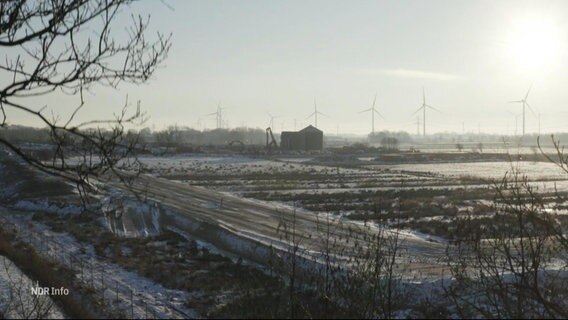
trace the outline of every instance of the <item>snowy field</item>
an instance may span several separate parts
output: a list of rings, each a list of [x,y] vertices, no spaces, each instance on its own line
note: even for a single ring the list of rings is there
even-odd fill
[[[292,159],[286,159],[287,162],[235,156],[219,157],[192,156],[152,157],[145,156],[138,158],[145,168],[152,173],[171,174],[193,174],[198,175],[207,174],[230,175],[276,173],[331,173],[335,172],[336,168],[301,164],[305,159],[297,162]],[[341,169],[341,173],[347,173],[354,174],[364,172],[366,170],[354,169]]]
[[[292,159],[270,160],[234,156],[218,157],[180,156],[174,157],[143,157],[139,159],[146,170],[152,173],[160,175],[217,175],[221,178],[229,176],[241,176],[259,174],[307,174],[348,175],[353,178],[376,177],[380,172],[380,179],[384,182],[407,179],[411,176],[421,179],[430,179],[435,176],[441,175],[449,178],[476,177],[483,179],[501,179],[505,174],[516,170],[525,175],[532,181],[559,180],[568,180],[568,174],[556,165],[548,162],[531,162],[527,161],[509,162],[504,161],[494,162],[472,162],[405,164],[365,165],[358,168],[342,168],[335,166],[312,165],[303,163],[306,159]],[[416,175],[416,173],[423,173],[426,175]]]
[[[384,187],[400,185],[404,183],[407,185],[438,184],[437,179],[428,174],[417,174],[403,172],[399,170],[359,168],[345,168],[341,167],[305,164],[293,161],[289,162],[241,157],[192,157],[146,157],[139,159],[146,170],[150,174],[182,180],[192,184],[200,180],[206,182],[208,187],[215,187],[230,179],[234,184],[239,185],[239,190],[247,190],[259,187],[263,190],[272,189],[324,189],[347,188],[353,189],[379,186]]]
[[[377,165],[367,167],[377,169],[385,169],[431,173],[439,174],[450,177],[460,177],[473,176],[485,179],[502,179],[506,172],[510,173],[516,170],[525,175],[532,181],[561,180],[568,180],[568,174],[556,165],[548,162],[535,162],[521,161],[519,162],[471,162],[449,163],[438,164],[434,163],[420,164]]]
[[[77,272],[76,279],[96,292],[100,292],[107,303],[107,307],[124,311],[128,314],[132,313],[137,318],[145,318],[149,315],[160,318],[195,318],[199,316],[195,311],[184,306],[184,301],[192,297],[192,293],[165,288],[161,285],[147,278],[126,270],[118,265],[102,260],[95,254],[93,246],[80,243],[69,234],[54,232],[44,225],[31,220],[32,215],[28,213],[13,213],[0,207],[0,223],[17,226],[19,236],[46,256],[73,269]],[[0,270],[0,287],[2,283],[2,270]],[[119,300],[115,303],[115,296]],[[129,305],[132,300],[134,306]]]
[[[486,144],[483,147],[483,152],[488,153],[515,154],[534,154],[535,152],[540,153],[540,151],[537,146],[531,147],[522,146],[522,147],[511,144],[507,146],[503,145],[496,146],[493,144],[490,145]],[[457,153],[458,151],[454,142],[449,144],[431,145],[430,144],[424,145],[414,145],[412,147],[426,153]],[[471,151],[472,148],[478,150],[478,143],[462,142],[463,150],[467,151]],[[549,153],[555,154],[556,150],[551,147],[542,147],[542,152]],[[549,138],[543,139],[547,143]]]
[[[187,184],[203,187],[269,203],[275,206],[282,204],[293,205],[316,214],[332,213],[350,220],[376,220],[390,226],[420,233],[438,239],[451,236],[452,226],[456,220],[464,216],[472,215],[482,223],[492,223],[492,201],[495,196],[493,180],[499,181],[507,174],[517,172],[528,177],[531,185],[538,193],[546,193],[568,191],[568,174],[552,163],[522,161],[464,162],[376,165],[366,161],[358,166],[344,168],[339,164],[319,165],[291,159],[268,160],[238,156],[214,157],[181,156],[177,157],[149,157],[140,159],[148,171],[153,175]],[[397,221],[395,212],[399,207],[402,220]]]

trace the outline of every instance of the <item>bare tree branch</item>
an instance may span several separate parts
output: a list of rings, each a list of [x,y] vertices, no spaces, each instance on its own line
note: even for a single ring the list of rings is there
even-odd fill
[[[139,108],[130,113],[127,99],[120,112],[109,119],[92,119],[84,122],[76,123],[77,114],[85,107],[85,90],[90,90],[94,84],[115,88],[122,82],[137,84],[147,81],[166,57],[171,45],[169,36],[158,33],[153,41],[146,39],[150,18],[132,15],[130,23],[126,28],[119,23],[119,17],[129,10],[134,0],[55,0],[41,1],[7,0],[0,2],[0,48],[5,52],[0,61],[0,79],[10,79],[0,83],[0,105],[1,117],[0,128],[7,128],[11,110],[22,112],[37,119],[48,129],[54,149],[52,161],[40,161],[24,151],[18,144],[0,134],[0,142],[31,165],[45,172],[65,178],[77,184],[84,192],[89,185],[89,178],[110,174],[118,176],[121,181],[129,181],[128,177],[116,167],[135,156],[138,138],[126,135],[125,126],[140,124],[146,119]],[[51,106],[51,118],[45,114],[46,106],[39,108],[31,103],[26,98],[49,95],[57,92],[71,95],[77,99],[76,107],[67,116],[56,106]],[[119,37],[116,30],[123,28],[125,34]]]

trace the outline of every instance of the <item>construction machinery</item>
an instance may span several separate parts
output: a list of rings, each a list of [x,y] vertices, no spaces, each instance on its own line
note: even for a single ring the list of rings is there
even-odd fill
[[[278,144],[275,138],[274,137],[271,127],[267,127],[269,128],[266,128],[266,147],[267,149],[278,148]]]

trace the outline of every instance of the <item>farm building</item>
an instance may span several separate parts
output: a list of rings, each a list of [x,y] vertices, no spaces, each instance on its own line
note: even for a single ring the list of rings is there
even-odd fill
[[[285,150],[303,150],[305,151],[322,150],[323,146],[323,132],[311,125],[299,131],[288,131],[282,132],[281,137],[281,148]]]

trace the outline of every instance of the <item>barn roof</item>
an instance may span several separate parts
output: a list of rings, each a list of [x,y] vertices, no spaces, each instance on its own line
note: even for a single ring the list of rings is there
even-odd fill
[[[311,125],[308,126],[303,129],[299,131],[302,132],[319,132],[323,133],[324,132],[315,127]]]

